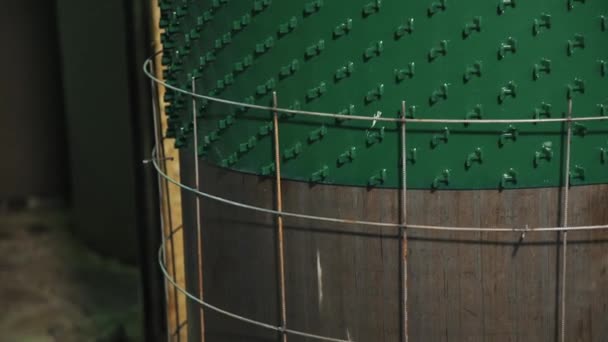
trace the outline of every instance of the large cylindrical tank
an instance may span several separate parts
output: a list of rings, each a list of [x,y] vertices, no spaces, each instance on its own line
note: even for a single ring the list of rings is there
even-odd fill
[[[608,2],[568,0],[526,2],[515,0],[453,2],[448,0],[406,2],[371,0],[343,1],[320,0],[192,1],[161,1],[165,75],[168,84],[211,97],[264,106],[374,118],[370,121],[281,113],[278,127],[273,124],[273,111],[197,99],[169,90],[165,96],[170,127],[167,133],[180,149],[181,182],[189,186],[196,184],[195,159],[197,155],[201,191],[259,207],[351,220],[340,224],[283,216],[286,327],[291,329],[348,341],[403,341],[447,341],[603,341],[608,335],[608,234],[603,229],[572,231],[567,235],[554,230],[535,231],[538,227],[591,226],[607,224],[608,146],[606,116],[608,68]],[[183,191],[187,291],[199,297],[202,277],[205,301],[239,315],[275,326],[282,326],[279,233],[276,216],[202,198],[199,211],[192,191]],[[203,321],[206,342],[277,341],[278,333],[207,310],[201,320],[201,306],[193,301],[188,308],[189,340],[200,341]],[[397,224],[408,223],[406,260],[399,227],[355,224],[352,219]],[[409,119],[403,143],[402,123],[382,118],[400,119],[402,114]],[[275,174],[279,165],[282,180],[279,198]],[[288,341],[312,341],[306,337],[289,334]],[[489,124],[448,120],[499,120]],[[196,117],[198,141],[194,142],[194,113]],[[480,228],[460,232],[449,227]],[[281,142],[275,152],[275,133]],[[402,215],[405,194],[407,215]]]

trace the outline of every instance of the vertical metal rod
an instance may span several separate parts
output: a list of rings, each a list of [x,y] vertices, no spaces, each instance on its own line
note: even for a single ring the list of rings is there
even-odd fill
[[[196,209],[197,248],[198,262],[198,274],[199,298],[204,301],[203,271],[204,273],[203,264],[202,236],[201,225],[200,202],[200,198],[197,194],[195,198]],[[192,111],[193,133],[193,151],[195,179],[195,190],[200,191],[199,159],[198,156],[198,127],[197,118],[196,97],[192,96]],[[201,306],[200,312],[201,341],[205,342],[205,327],[204,310]],[[193,76],[191,86],[191,90],[194,95],[196,92],[196,80]]]
[[[566,151],[566,156],[564,176],[564,182],[563,217],[563,221],[562,226],[567,229],[568,225],[569,203],[570,171],[571,148],[572,128],[572,99],[568,99],[568,111]],[[566,342],[566,287],[567,255],[568,231],[566,230],[562,232],[562,273],[561,286],[562,290],[561,299],[561,341]]]
[[[151,80],[152,106],[154,133],[156,155],[151,156],[151,158],[160,158],[159,150],[163,147],[161,143],[162,135],[159,123],[159,107],[158,90],[154,81],[155,80]],[[157,174],[159,209],[160,219],[161,237],[166,237],[163,213],[163,191],[161,175]],[[168,311],[169,295],[169,291],[166,280],[163,279],[163,286],[165,294],[165,307]],[[168,342],[171,340],[171,323],[167,317],[166,321]],[[166,249],[163,254],[163,263],[166,263]],[[151,71],[154,72],[154,61],[150,63]],[[177,298],[176,290],[174,288],[174,298]],[[173,277],[175,277],[175,269],[173,266]]]
[[[404,342],[407,342],[409,337],[408,316],[408,277],[407,273],[408,269],[407,256],[408,245],[407,236],[407,230],[406,226],[407,222],[407,173],[406,169],[407,165],[407,154],[406,131],[406,102],[402,100],[402,111],[401,115],[403,120],[401,126],[401,141],[402,139],[401,154],[402,187],[401,196],[401,222],[402,228],[400,228],[401,242],[401,255],[400,257],[402,269],[401,285],[402,295],[402,323],[403,327],[402,336]]]
[[[279,269],[279,283],[281,310],[281,326],[283,330],[281,333],[283,342],[287,342],[287,335],[285,329],[287,328],[286,305],[285,282],[284,242],[283,219],[282,215],[277,215],[277,231],[278,247]],[[276,91],[272,93],[273,97],[273,107],[275,110],[273,114],[274,139],[274,143],[276,186],[277,210],[279,213],[283,210],[282,201],[281,173],[280,162],[280,149],[279,132],[278,113],[275,109],[278,108],[277,92]]]

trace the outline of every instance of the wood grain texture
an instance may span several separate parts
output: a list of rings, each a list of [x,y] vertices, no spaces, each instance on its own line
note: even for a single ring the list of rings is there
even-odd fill
[[[518,233],[460,233],[409,230],[409,315],[410,341],[556,341],[559,324],[558,315],[561,247],[557,232],[528,233],[522,242]],[[397,341],[400,333],[399,242],[397,229],[358,226],[285,218],[287,313],[290,328],[355,341]],[[272,216],[231,207],[208,200],[203,200],[206,297],[211,303],[245,316],[279,326],[275,241],[275,222]],[[558,226],[561,212],[560,189],[543,188],[506,191],[408,191],[408,221],[412,224],[494,227]],[[608,324],[608,231],[570,233],[567,281],[567,341],[604,341]],[[399,220],[399,191],[335,186],[310,186],[306,183],[283,181],[284,208],[289,211],[325,216],[394,222]],[[274,186],[272,180],[203,166],[203,190],[238,201],[269,208],[274,206]],[[573,187],[570,194],[570,225],[603,224],[608,222],[608,185]],[[208,342],[250,341],[276,341],[278,335],[210,312],[207,318]],[[182,158],[183,176],[192,162]],[[296,336],[289,336],[289,342],[310,341]],[[191,206],[184,203],[186,217],[191,216]],[[186,222],[186,234],[195,228]],[[187,259],[196,256],[188,250]],[[196,269],[188,268],[188,273],[196,273]]]
[[[162,205],[161,210],[165,236],[169,236],[171,232],[182,226],[182,212],[181,193],[178,187],[166,182],[161,188]],[[167,311],[168,327],[171,332],[176,332],[179,326],[184,326],[179,332],[179,337],[174,336],[172,340],[177,341],[187,341],[188,331],[187,326],[188,322],[186,297],[177,290],[168,284],[168,304]],[[186,285],[185,276],[184,235],[183,230],[178,230],[173,236],[173,243],[167,241],[165,253],[167,266],[169,274],[175,275],[175,281],[184,289]],[[174,148],[174,139],[162,138],[162,149],[165,157],[173,159],[162,163],[166,174],[173,179],[180,180],[180,174],[179,151]],[[151,27],[154,39],[154,51],[162,51],[162,46],[160,37],[161,32],[157,24],[160,19],[160,11],[155,0],[151,4],[152,12],[152,20]],[[160,125],[163,138],[167,128],[167,117],[165,110],[164,94],[166,90],[164,86],[158,84],[158,99],[160,103]],[[154,61],[156,76],[162,80],[161,53]]]

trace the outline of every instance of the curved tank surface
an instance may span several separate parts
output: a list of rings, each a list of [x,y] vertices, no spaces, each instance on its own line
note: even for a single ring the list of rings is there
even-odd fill
[[[345,219],[331,223],[234,207],[183,190],[187,291],[220,308],[277,328],[267,329],[230,318],[191,301],[188,308],[189,341],[313,341],[310,337],[279,331],[284,328],[349,341],[603,341],[608,335],[608,232],[601,228],[608,223],[608,120],[604,120],[608,104],[608,2],[571,0],[525,2],[517,0],[473,1],[302,0],[206,1],[158,0],[161,11],[163,78],[169,85],[210,97],[194,98],[182,92],[168,90],[164,95],[169,126],[166,134],[180,150],[181,183],[231,200],[273,210]],[[375,225],[358,224],[352,220],[374,221]],[[566,233],[563,226],[577,227]]]

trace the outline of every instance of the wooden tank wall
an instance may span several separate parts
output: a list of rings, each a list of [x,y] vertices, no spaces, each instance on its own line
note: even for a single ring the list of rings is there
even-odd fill
[[[561,242],[557,232],[527,233],[522,242],[520,234],[483,232],[462,233],[409,230],[409,341],[558,341],[560,325]],[[397,229],[316,222],[285,218],[285,234],[287,323],[289,328],[332,337],[362,341],[398,341],[400,334],[399,240]],[[204,286],[205,300],[224,309],[257,320],[280,326],[279,313],[276,246],[276,219],[270,215],[240,209],[204,199],[201,206],[204,259]],[[560,188],[540,188],[503,191],[408,191],[408,223],[415,224],[491,227],[560,226]],[[567,259],[566,314],[566,341],[604,341],[608,333],[608,231],[570,232]],[[300,182],[284,181],[284,210],[325,216],[394,222],[399,220],[399,190],[320,185],[314,186]],[[203,164],[200,172],[202,190],[237,201],[269,208],[275,207],[274,184],[270,179],[227,171]],[[570,225],[595,225],[608,223],[608,184],[570,188]],[[242,323],[206,310],[206,342],[259,341],[278,341],[275,332]],[[183,192],[187,285],[190,292],[198,293],[194,195]],[[200,341],[199,304],[189,302],[189,341]],[[193,184],[191,152],[181,154],[183,183]],[[312,340],[290,335],[289,342]]]

